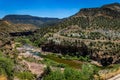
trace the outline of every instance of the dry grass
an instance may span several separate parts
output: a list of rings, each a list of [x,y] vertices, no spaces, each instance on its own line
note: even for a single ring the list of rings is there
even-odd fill
[[[103,79],[108,79],[113,77],[117,75],[118,74],[120,74],[120,68],[119,70],[111,72],[111,73],[106,74],[106,76],[104,75],[102,75]]]
[[[100,80],[107,80],[119,74],[120,74],[120,67],[118,70],[114,70],[111,72],[104,74],[104,73],[101,75],[100,75],[99,79],[100,77]],[[99,77],[97,76],[95,76],[96,80],[99,80],[97,79]]]
[[[7,78],[5,76],[1,75],[0,76],[0,80],[7,80]]]

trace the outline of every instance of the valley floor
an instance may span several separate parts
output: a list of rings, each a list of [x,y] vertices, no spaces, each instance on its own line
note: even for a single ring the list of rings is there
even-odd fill
[[[71,67],[78,69],[80,69],[82,64],[84,63],[83,61],[83,63],[79,61],[75,60],[67,60],[61,59],[52,55],[50,55],[52,54],[48,52],[44,52],[40,51],[42,53],[39,54],[45,54],[44,57],[45,58],[47,58],[58,63],[66,64],[70,66]],[[22,64],[25,63],[26,65],[27,67],[28,65],[28,68],[32,73],[37,74],[38,74],[38,75],[43,73],[43,69],[45,68],[46,64],[37,63],[35,62],[31,62],[23,60],[22,63]],[[101,70],[102,73],[100,73],[101,79],[105,80],[103,79],[114,80],[119,80],[120,78],[120,73],[119,75],[120,71],[120,70],[115,70],[114,72],[114,70],[111,72],[106,72],[108,73],[104,72],[107,70]],[[34,47],[30,48],[29,46],[25,48],[24,48],[26,51],[25,53],[23,54],[27,54],[22,56],[26,57],[26,55],[29,59],[30,58],[35,58],[36,55],[32,55],[33,56],[31,57],[30,57],[31,55],[29,54],[32,54],[32,53],[28,54],[28,52],[27,51],[28,51],[30,51],[25,49],[29,49],[33,51],[34,53],[34,51],[38,51],[40,50],[37,48],[35,49]],[[40,58],[42,57],[36,58],[36,59],[40,60],[44,60]],[[50,56],[47,56],[48,55]],[[114,76],[116,77],[113,77]]]

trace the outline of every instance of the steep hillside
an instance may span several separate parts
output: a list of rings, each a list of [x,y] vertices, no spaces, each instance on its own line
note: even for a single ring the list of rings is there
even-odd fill
[[[14,24],[7,21],[1,20],[0,21],[0,44],[1,46],[3,42],[7,42],[10,38],[9,33],[13,32],[17,32],[28,31],[35,30],[36,28],[36,26],[29,24]]]
[[[48,24],[52,24],[60,21],[60,19],[56,18],[50,18],[44,17],[46,18],[42,17],[38,17],[27,15],[8,15],[4,17],[3,20],[7,20],[7,21],[17,24],[15,23],[29,24],[36,25],[37,26],[41,26],[45,24],[45,25]]]
[[[120,18],[120,4],[118,3],[114,3],[112,4],[104,5],[104,6],[96,8],[86,8],[82,9],[77,13],[74,15],[72,16],[77,17],[81,17],[79,16],[86,17],[95,17],[102,16],[106,17],[110,18],[108,17],[113,18]]]
[[[7,21],[1,20],[0,23],[0,32],[8,33],[11,32],[26,31],[31,30],[37,29],[35,28],[37,27],[30,24],[13,24]]]
[[[105,5],[99,8],[92,8],[82,9],[77,13],[74,15],[70,17],[65,19],[61,22],[56,25],[52,29],[52,26],[49,31],[51,34],[53,31],[53,35],[49,34],[51,35],[48,39],[51,43],[51,39],[54,43],[55,41],[54,47],[55,47],[55,43],[58,48],[59,49],[65,49],[63,48],[63,44],[64,42],[64,46],[69,46],[75,44],[78,46],[80,46],[82,45],[81,42],[85,43],[88,49],[87,55],[89,55],[91,58],[92,59],[97,61],[103,65],[105,66],[110,64],[113,63],[119,63],[120,58],[117,56],[120,56],[120,50],[119,52],[120,44],[120,14],[119,10],[120,8],[120,4],[118,3],[113,3],[115,4],[111,4]],[[48,44],[44,46],[48,48],[46,49],[52,49],[54,50],[49,50],[53,52],[59,51],[58,52],[63,50],[61,50],[53,49],[49,44]],[[59,47],[57,46],[62,44],[62,47],[60,45]],[[80,54],[81,54],[81,52],[77,52]],[[73,53],[76,55],[76,52]],[[66,52],[69,53],[71,52]],[[68,49],[67,51],[69,51]],[[57,33],[54,33],[55,32]],[[86,56],[86,53],[85,54]]]

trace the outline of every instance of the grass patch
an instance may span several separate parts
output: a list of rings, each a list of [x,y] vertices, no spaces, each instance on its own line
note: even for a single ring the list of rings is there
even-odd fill
[[[59,70],[53,71],[49,71],[49,74],[48,74],[44,76],[44,80],[94,80],[94,74],[97,74],[94,72],[98,72],[93,69],[96,67],[90,64],[84,64],[83,63],[82,68],[83,69],[79,70],[72,68],[67,68],[69,67],[65,68],[65,70],[63,72],[58,69]]]
[[[31,72],[25,71],[27,72],[22,72],[16,73],[16,75],[15,76],[19,78],[21,80],[34,80],[35,77],[34,76]]]
[[[55,61],[55,62],[64,64],[70,66],[70,67],[80,69],[82,64],[82,62],[78,62],[73,60],[69,60],[60,58],[53,55],[41,55],[42,57]]]

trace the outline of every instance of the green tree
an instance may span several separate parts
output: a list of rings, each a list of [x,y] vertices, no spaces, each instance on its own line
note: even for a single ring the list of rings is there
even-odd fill
[[[13,65],[14,65],[12,60],[8,58],[6,58],[1,55],[0,58],[0,74],[3,74],[7,76],[9,80],[11,80],[13,76]]]
[[[34,80],[34,76],[31,72],[25,71],[27,72],[23,72],[17,73],[16,77],[17,76],[20,80]]]
[[[50,74],[44,77],[44,80],[66,80],[63,74],[60,70],[57,70],[50,73]]]

